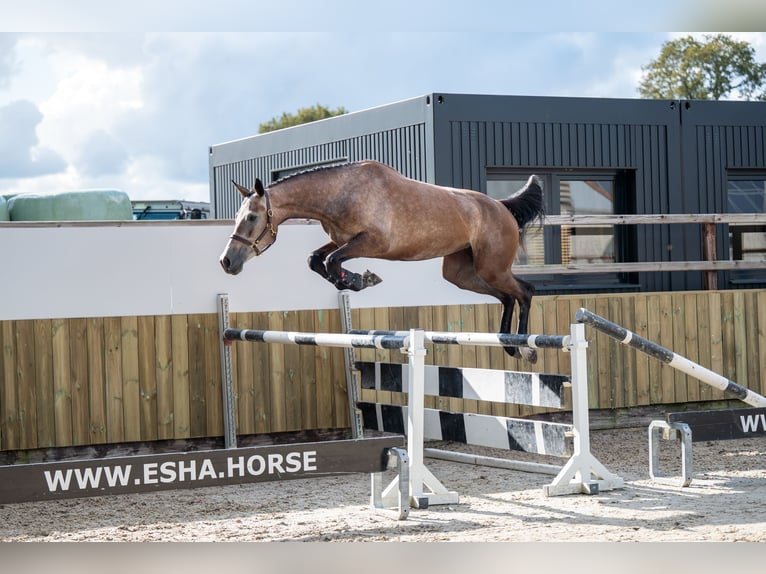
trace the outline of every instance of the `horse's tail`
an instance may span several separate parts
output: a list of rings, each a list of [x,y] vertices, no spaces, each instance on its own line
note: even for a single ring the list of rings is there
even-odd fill
[[[545,215],[543,198],[542,181],[535,175],[531,175],[525,187],[510,197],[501,201],[510,211],[517,221],[521,234],[527,226],[537,220],[542,224]]]

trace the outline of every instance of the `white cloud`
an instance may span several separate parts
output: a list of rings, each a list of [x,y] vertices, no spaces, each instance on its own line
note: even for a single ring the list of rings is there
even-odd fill
[[[39,145],[36,129],[43,116],[33,102],[26,101],[17,101],[4,106],[0,107],[0,179],[6,179],[22,177],[31,177],[63,171],[66,165],[63,159],[54,151],[48,147]]]
[[[317,103],[356,111],[435,91],[475,93],[608,97],[635,97],[641,66],[657,55],[668,34],[525,33],[490,30],[434,32],[340,29],[320,32],[28,34],[13,36],[0,34],[0,108],[20,99],[33,103],[39,115],[28,113],[25,125],[13,124],[18,133],[0,134],[0,145],[13,146],[11,152],[26,158],[28,180],[0,179],[0,193],[22,189],[55,191],[90,188],[124,189],[135,199],[183,197],[192,200],[208,199],[208,146],[256,134],[259,124],[279,114]],[[765,34],[748,37],[757,49],[766,49]],[[47,166],[49,175],[33,177],[31,166]],[[67,164],[54,174],[49,172],[57,158]]]
[[[105,62],[72,52],[57,52],[51,56],[53,72],[59,79],[54,93],[39,105],[44,117],[39,130],[40,137],[69,161],[76,164],[81,146],[94,132],[108,130],[125,112],[142,106],[141,87],[142,74],[140,68],[110,68]]]

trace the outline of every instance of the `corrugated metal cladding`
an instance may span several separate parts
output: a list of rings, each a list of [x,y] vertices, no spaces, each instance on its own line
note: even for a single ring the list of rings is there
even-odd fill
[[[393,167],[412,179],[424,179],[426,158],[425,125],[419,124],[356,137],[330,143],[311,146],[244,160],[214,167],[213,172],[215,194],[211,196],[215,211],[215,217],[221,219],[234,217],[242,199],[230,183],[232,179],[250,187],[258,176],[266,186],[295,169],[350,162],[366,159],[375,159]]]
[[[625,213],[722,213],[727,211],[727,178],[731,173],[757,170],[766,177],[766,102],[689,102],[646,100],[434,94],[214,147],[211,156],[211,202],[216,218],[233,217],[239,204],[228,180],[234,179],[251,186],[257,174],[265,183],[295,168],[371,158],[391,165],[409,177],[439,184],[486,192],[488,173],[506,170],[513,173],[606,171],[629,179],[625,198],[615,198],[615,206]],[[635,233],[635,256],[638,261],[694,260],[701,258],[701,229],[688,225],[639,226]],[[701,289],[702,273],[650,273],[637,276],[641,290]],[[719,255],[728,254],[728,233],[719,232]],[[726,285],[729,275],[721,274],[718,285]]]

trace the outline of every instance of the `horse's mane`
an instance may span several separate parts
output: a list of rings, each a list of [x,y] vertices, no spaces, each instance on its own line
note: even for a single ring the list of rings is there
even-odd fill
[[[345,169],[350,167],[360,162],[345,162],[347,163],[342,163],[330,165],[323,165],[306,169],[292,173],[282,177],[271,183],[269,187],[272,187],[286,181],[332,170]]]

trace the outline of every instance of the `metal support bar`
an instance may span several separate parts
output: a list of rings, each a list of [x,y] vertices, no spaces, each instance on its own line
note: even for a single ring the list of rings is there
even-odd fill
[[[409,494],[409,458],[406,450],[399,448],[389,448],[387,455],[388,470],[395,469],[397,473],[396,479],[384,490],[382,484],[382,473],[371,473],[371,505],[376,511],[400,520],[408,518],[410,505]]]
[[[217,294],[217,303],[219,331],[221,336],[219,341],[221,361],[221,385],[224,429],[224,440],[225,448],[237,448],[236,427],[236,420],[235,416],[231,348],[230,343],[224,339],[223,335],[229,327],[229,307],[228,294]]]
[[[691,484],[693,471],[692,444],[692,432],[689,424],[677,422],[669,423],[662,420],[655,420],[650,423],[648,431],[649,449],[649,466],[650,476],[654,481],[666,477],[659,471],[659,439],[661,433],[664,440],[679,439],[681,447],[681,476],[679,485],[686,488]]]
[[[361,438],[363,435],[363,421],[361,411],[356,407],[359,400],[359,385],[357,379],[356,373],[353,368],[356,362],[354,347],[344,347],[344,357],[347,387],[347,393],[350,425],[353,438]],[[342,329],[344,333],[349,334],[352,328],[352,323],[350,301],[350,291],[346,290],[338,291],[338,298]]]

